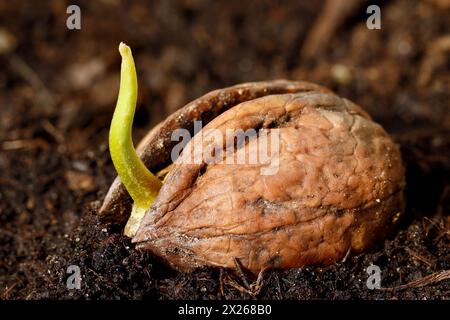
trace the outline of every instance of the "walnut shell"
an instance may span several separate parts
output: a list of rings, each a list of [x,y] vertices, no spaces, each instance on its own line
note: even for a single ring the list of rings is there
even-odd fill
[[[222,113],[240,103],[264,96],[274,94],[319,91],[329,91],[328,89],[312,83],[301,81],[274,80],[274,81],[245,83],[213,91],[189,103],[172,114],[152,129],[138,145],[137,152],[144,163],[153,173],[171,164],[171,150],[178,142],[171,141],[171,132],[177,129],[188,129],[193,136],[194,126],[194,121],[201,121],[205,125]],[[118,176],[110,187],[98,214],[106,221],[121,223],[127,220],[131,210],[132,200],[121,181]]]
[[[381,126],[377,124],[358,106],[319,86],[305,85],[307,89],[267,95],[239,103],[216,115],[202,130],[218,129],[225,135],[225,129],[263,128],[268,130],[269,136],[276,129],[279,135],[278,173],[273,175],[261,175],[262,164],[228,164],[224,162],[192,164],[174,163],[156,200],[145,216],[133,240],[138,248],[151,251],[179,269],[186,270],[205,265],[235,268],[235,258],[249,271],[258,272],[266,268],[289,268],[307,265],[328,265],[340,260],[350,251],[354,253],[369,249],[378,241],[384,239],[404,210],[404,171],[399,150]],[[211,139],[192,139],[184,149],[181,158],[195,150],[194,144],[200,144],[204,150],[211,146]],[[226,157],[255,152],[250,145],[246,148],[237,146]]]

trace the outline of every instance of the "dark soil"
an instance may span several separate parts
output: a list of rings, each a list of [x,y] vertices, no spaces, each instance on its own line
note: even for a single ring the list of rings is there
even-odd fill
[[[450,268],[450,60],[449,56],[450,4],[445,0],[410,1],[404,0],[382,2],[382,30],[366,29],[366,3],[351,10],[333,28],[328,40],[322,41],[314,56],[301,53],[323,6],[323,1],[156,1],[77,1],[82,10],[82,29],[70,31],[66,27],[66,7],[75,1],[36,1],[0,1],[0,156],[0,299],[57,299],[78,298],[99,299],[138,298],[169,299],[208,299],[253,298],[250,294],[235,288],[244,285],[243,279],[227,270],[203,269],[188,275],[171,270],[150,254],[135,251],[129,240],[121,235],[123,226],[106,225],[97,219],[96,212],[115,174],[108,151],[107,137],[117,93],[120,62],[117,46],[121,40],[133,47],[140,81],[139,106],[135,122],[135,141],[169,113],[210,90],[242,82],[283,78],[315,82],[325,85],[362,106],[389,131],[401,148],[407,171],[407,208],[405,217],[393,236],[372,253],[351,257],[330,267],[267,272],[263,276],[263,286],[257,297],[264,299],[450,299],[450,279],[394,291],[368,290],[366,268],[373,263],[381,268],[382,288],[395,287]],[[67,290],[67,266],[79,265],[83,277],[81,290]],[[330,19],[322,17],[322,23],[330,23]]]

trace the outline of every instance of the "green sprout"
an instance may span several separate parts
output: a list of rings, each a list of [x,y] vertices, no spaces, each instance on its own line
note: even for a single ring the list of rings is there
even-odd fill
[[[137,230],[145,212],[150,208],[160,189],[162,184],[160,180],[148,170],[137,154],[132,142],[132,127],[136,104],[138,88],[136,71],[134,61],[130,47],[121,42],[119,46],[119,51],[122,58],[119,95],[111,124],[109,138],[109,147],[112,160],[117,173],[134,202],[132,213],[125,229],[125,234],[129,236],[133,236]]]

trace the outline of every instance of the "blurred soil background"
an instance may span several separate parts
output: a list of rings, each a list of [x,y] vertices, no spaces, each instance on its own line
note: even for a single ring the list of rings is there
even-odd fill
[[[368,1],[358,0],[302,1],[208,1],[204,0],[158,1],[101,0],[97,1],[4,1],[0,2],[0,299],[140,299],[242,299],[450,299],[450,293],[450,68],[450,0],[422,0]],[[107,225],[97,219],[96,212],[115,174],[108,151],[108,130],[118,91],[120,59],[117,49],[121,40],[133,47],[140,85],[138,108],[135,120],[134,142],[138,141],[151,127],[188,102],[211,90],[243,82],[283,78],[316,82],[363,106],[375,120],[382,124],[400,146],[407,171],[407,212],[396,233],[374,252],[351,257],[330,267],[265,272],[260,286],[246,284],[242,277],[226,270],[204,268],[187,275],[173,271],[148,253],[136,252],[129,240],[121,235],[123,226]],[[382,270],[382,287],[396,289],[368,290],[366,267],[377,264]],[[377,3],[381,8],[381,30],[368,30],[366,7]],[[76,3],[81,9],[81,30],[68,30],[66,7]],[[78,265],[83,276],[81,290],[67,290],[68,265]]]

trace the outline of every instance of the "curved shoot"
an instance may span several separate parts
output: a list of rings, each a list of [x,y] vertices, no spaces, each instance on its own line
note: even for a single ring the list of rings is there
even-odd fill
[[[119,95],[111,124],[109,136],[109,145],[111,157],[115,168],[120,178],[133,200],[136,206],[142,209],[148,209],[152,204],[162,185],[161,181],[150,172],[136,153],[132,140],[132,126],[136,105],[138,88],[136,71],[131,50],[126,44],[120,42],[119,51],[122,58]]]

